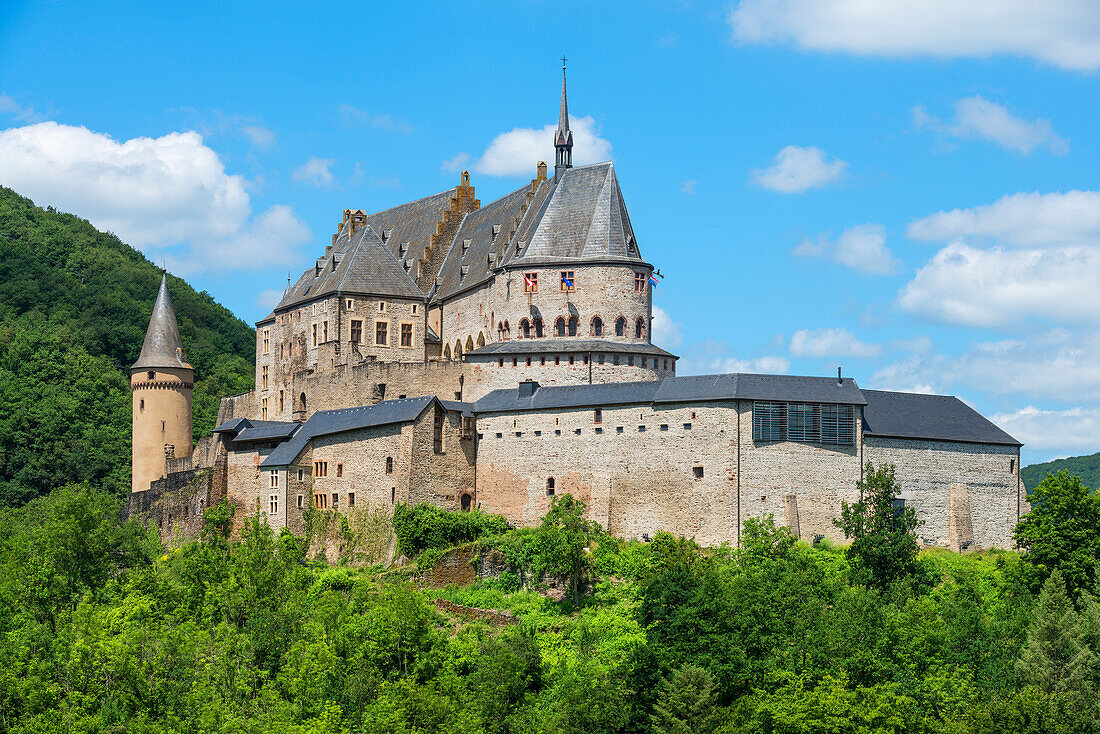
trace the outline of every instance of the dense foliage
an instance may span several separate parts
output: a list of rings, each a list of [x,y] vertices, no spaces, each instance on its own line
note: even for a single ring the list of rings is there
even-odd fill
[[[160,279],[160,271],[133,248],[74,216],[40,208],[10,190],[0,186],[0,505],[20,504],[64,482],[92,481],[112,491],[125,492],[129,486],[131,400],[128,387],[129,368],[139,354]],[[197,371],[194,395],[194,437],[208,434],[216,417],[219,397],[248,390],[253,380],[254,332],[206,293],[197,293],[180,279],[169,276],[169,284],[188,358]]]
[[[412,506],[402,504],[395,507],[393,517],[393,527],[399,552],[409,557],[414,557],[425,550],[446,548],[474,540],[484,535],[503,533],[507,528],[507,522],[500,516],[487,514],[478,510],[462,513],[449,512],[433,504],[420,503]]]
[[[519,554],[556,560],[558,570],[582,567],[591,587],[575,604],[492,578],[465,588],[423,589],[402,569],[319,568],[306,561],[307,541],[249,520],[239,540],[228,540],[229,506],[210,507],[204,537],[166,552],[139,525],[119,521],[119,500],[110,494],[75,485],[0,514],[0,732],[273,732],[310,733],[707,732],[711,734],[842,732],[1083,732],[1097,729],[1096,685],[1100,685],[1100,608],[1085,586],[1074,601],[1055,567],[1038,590],[1028,558],[1009,552],[959,554],[926,550],[918,559],[925,585],[897,576],[890,584],[860,583],[847,549],[801,544],[770,518],[746,522],[741,550],[700,549],[693,541],[660,533],[649,543],[619,541],[579,520],[581,504],[559,497],[552,520],[536,528],[506,532],[480,542],[509,543]],[[518,622],[501,629],[435,611],[435,598],[463,605],[513,611]],[[440,524],[439,518],[420,512],[426,525]]]
[[[1032,464],[1021,469],[1020,476],[1026,488],[1033,489],[1049,474],[1056,474],[1063,469],[1071,475],[1079,477],[1085,485],[1093,488],[1100,487],[1100,452],[1089,455],[1063,458],[1042,463]]]
[[[1018,545],[1026,551],[1027,558],[1043,580],[1055,570],[1059,571],[1073,596],[1077,596],[1079,590],[1090,588],[1096,582],[1097,564],[1100,559],[1100,496],[1083,484],[1080,478],[1061,470],[1056,474],[1049,475],[1036,487],[1027,493],[1026,498],[1033,508],[1017,526],[1014,537]]]

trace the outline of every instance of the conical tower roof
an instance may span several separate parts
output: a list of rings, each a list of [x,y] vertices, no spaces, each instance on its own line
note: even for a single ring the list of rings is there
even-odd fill
[[[130,370],[137,370],[153,368],[182,368],[191,369],[191,365],[184,361],[182,342],[165,275],[162,279],[140,355]]]

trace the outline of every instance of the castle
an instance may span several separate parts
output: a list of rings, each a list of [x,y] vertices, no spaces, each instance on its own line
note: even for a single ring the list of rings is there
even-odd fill
[[[1012,529],[1025,508],[1019,473],[1020,443],[955,397],[863,390],[850,378],[743,374],[677,377],[676,356],[651,343],[653,267],[642,258],[612,163],[573,166],[564,69],[553,175],[540,162],[530,183],[482,207],[466,171],[453,189],[376,213],[347,209],[323,254],[287,289],[272,313],[257,324],[255,390],[223,399],[214,434],[191,446],[191,368],[186,362],[166,283],[162,283],[141,355],[133,367],[134,429],[132,511],[155,518],[164,533],[197,531],[205,505],[227,496],[241,518],[260,512],[273,527],[303,532],[308,508],[339,511],[427,501],[453,510],[483,509],[523,526],[538,522],[556,494],[570,493],[586,502],[588,517],[623,537],[649,537],[661,529],[694,537],[703,544],[738,543],[745,519],[770,513],[800,538],[835,537],[841,502],[858,500],[857,483],[867,462],[895,464],[904,503],[917,509],[923,543],[954,548],[1012,547]]]

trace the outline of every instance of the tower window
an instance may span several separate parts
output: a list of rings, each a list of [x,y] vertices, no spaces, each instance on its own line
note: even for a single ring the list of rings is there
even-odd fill
[[[150,371],[148,372],[147,373],[147,379],[152,382],[155,378],[155,374],[156,375],[155,371]]]
[[[598,424],[602,422],[602,409],[594,409],[594,423]]]
[[[269,477],[269,486],[272,488],[278,488],[279,485],[278,480],[278,472],[275,470],[271,470]]]
[[[336,467],[336,476],[338,477],[342,477],[343,475],[343,465],[342,463],[338,463]]]
[[[625,336],[626,323],[626,319],[624,317],[620,317],[616,320],[615,327],[615,335],[619,337]]]
[[[297,480],[301,483],[304,479],[304,469],[300,468],[297,471]]]
[[[139,410],[144,410],[144,401],[142,398],[139,402]]]
[[[634,271],[634,292],[644,292],[645,290],[647,278],[645,272]]]
[[[640,317],[636,319],[635,332],[635,338],[643,338],[645,330],[645,322],[644,318]]]
[[[166,421],[161,420],[162,428],[162,432],[166,432]]]
[[[348,507],[355,507],[355,492],[348,492]]]
[[[692,468],[694,479],[702,479],[704,475],[704,470],[702,466],[696,466]]]
[[[393,457],[387,457],[385,461],[385,473],[389,474],[393,474],[393,465],[394,467]]]
[[[301,495],[297,495],[297,508],[302,510],[303,506],[303,496]]]
[[[546,494],[549,496],[555,496],[555,481],[554,477],[548,477],[546,484]]]
[[[524,273],[524,293],[538,293],[538,273],[536,272]]]
[[[560,290],[563,292],[575,292],[575,282],[574,271],[570,270],[568,271],[561,271],[560,276]]]

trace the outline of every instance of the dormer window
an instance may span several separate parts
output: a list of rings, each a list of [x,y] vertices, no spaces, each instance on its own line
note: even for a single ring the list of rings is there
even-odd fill
[[[148,371],[147,374],[147,378],[150,382],[151,381],[155,380],[155,371]]]

